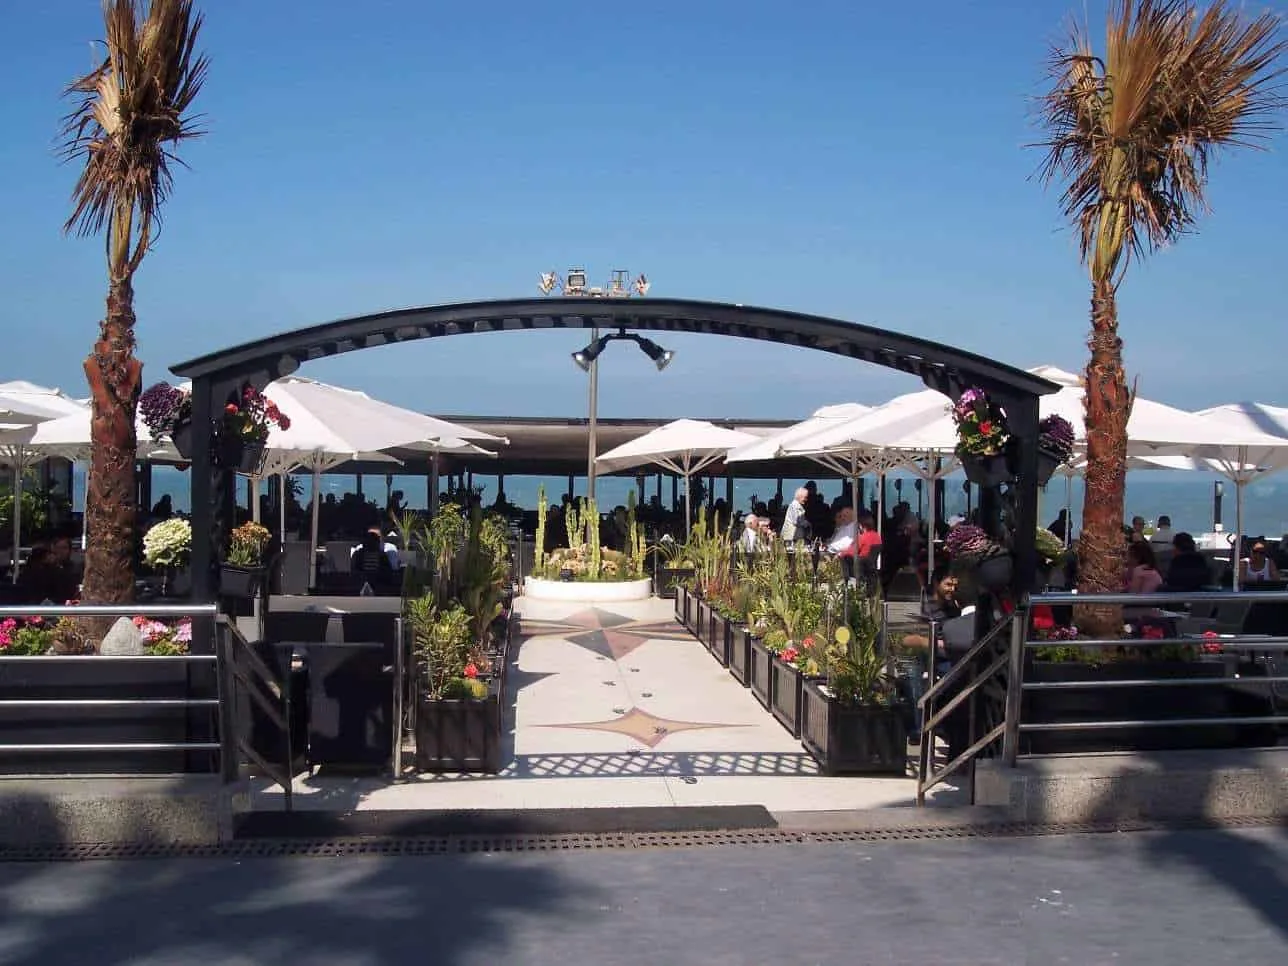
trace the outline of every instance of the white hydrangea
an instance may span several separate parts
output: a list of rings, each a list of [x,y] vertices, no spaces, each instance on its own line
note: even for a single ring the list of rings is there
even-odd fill
[[[157,523],[148,530],[144,537],[144,557],[150,567],[181,567],[187,564],[191,550],[192,536],[191,524],[188,520],[176,517]]]

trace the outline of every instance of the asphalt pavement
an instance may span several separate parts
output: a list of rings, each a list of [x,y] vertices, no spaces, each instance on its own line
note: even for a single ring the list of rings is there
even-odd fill
[[[1288,961],[1288,828],[1266,828],[1034,837],[399,857],[375,856],[185,859],[0,864],[0,964],[182,966],[374,966],[378,964],[523,964],[527,966],[685,966],[855,964],[1225,964],[1280,966]]]

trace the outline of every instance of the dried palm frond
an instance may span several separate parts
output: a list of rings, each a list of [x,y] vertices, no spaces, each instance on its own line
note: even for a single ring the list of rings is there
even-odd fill
[[[86,235],[106,230],[109,265],[114,281],[130,277],[146,253],[158,224],[160,209],[172,187],[171,164],[182,163],[173,152],[176,144],[202,134],[195,126],[198,118],[188,113],[205,80],[208,61],[195,50],[203,18],[193,12],[191,0],[150,0],[144,8],[145,0],[104,0],[106,56],[100,66],[71,84],[66,93],[80,98],[76,107],[64,120],[64,155],[69,159],[84,158],[85,164],[73,192],[74,207],[64,229]]]
[[[1048,151],[1040,173],[1044,181],[1064,180],[1063,211],[1079,227],[1081,251],[1095,278],[1115,279],[1129,259],[1160,247],[1187,231],[1206,204],[1207,168],[1214,148],[1257,145],[1277,126],[1273,116],[1284,103],[1276,84],[1284,71],[1278,62],[1284,48],[1279,17],[1269,12],[1251,19],[1219,0],[1200,15],[1191,0],[1117,0],[1111,7],[1104,59],[1094,55],[1086,28],[1074,27],[1068,44],[1052,51],[1049,71],[1054,87],[1040,100],[1040,120],[1049,137],[1039,145]]]

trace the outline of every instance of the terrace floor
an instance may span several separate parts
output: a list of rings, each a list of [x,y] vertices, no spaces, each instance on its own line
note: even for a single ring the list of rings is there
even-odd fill
[[[498,775],[414,775],[396,783],[377,778],[303,776],[296,781],[296,810],[409,810],[444,811],[659,808],[759,806],[773,814],[844,811],[913,806],[913,779],[821,776],[811,756],[674,618],[673,602],[665,600],[594,606],[519,599],[521,637],[509,678],[514,699],[503,769]],[[254,810],[280,810],[281,790],[258,786],[251,801]],[[934,801],[939,804],[966,804],[964,791],[945,786]]]

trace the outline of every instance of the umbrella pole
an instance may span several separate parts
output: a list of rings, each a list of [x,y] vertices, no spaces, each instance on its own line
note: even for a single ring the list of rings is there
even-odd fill
[[[248,486],[250,491],[251,509],[251,518],[253,522],[259,523],[261,518],[260,497],[260,477],[257,475],[253,475],[248,478]]]
[[[690,496],[690,475],[684,474],[684,488],[685,510],[686,526],[683,539],[687,540],[692,527],[692,520]]]
[[[278,474],[279,482],[279,541],[284,548],[286,540],[286,510],[287,488],[287,476],[285,472]]]
[[[1071,509],[1072,505],[1072,484],[1073,474],[1071,470],[1066,467],[1065,476],[1065,510],[1064,543],[1065,548],[1068,549],[1071,545],[1072,523]]]
[[[319,519],[320,491],[320,471],[315,467],[312,473],[312,499],[311,522],[310,561],[310,589],[315,588],[317,581],[317,558]]]
[[[12,583],[17,584],[19,577],[20,539],[21,534],[22,486],[22,478],[21,457],[15,456],[13,470],[14,477],[13,486],[13,501],[12,520],[13,526]]]
[[[1240,471],[1235,477],[1236,493],[1236,533],[1233,545],[1232,574],[1232,588],[1236,593],[1241,589],[1240,572],[1242,555],[1243,515],[1244,492],[1246,484],[1246,479]],[[1240,452],[1240,465],[1246,465],[1246,453]]]
[[[927,456],[927,465],[930,475],[931,497],[929,507],[929,520],[927,534],[927,552],[928,556],[927,579],[927,591],[933,592],[933,584],[935,577],[935,542],[937,534],[936,526],[937,522],[936,501],[934,497],[937,480],[935,473],[933,457]]]

